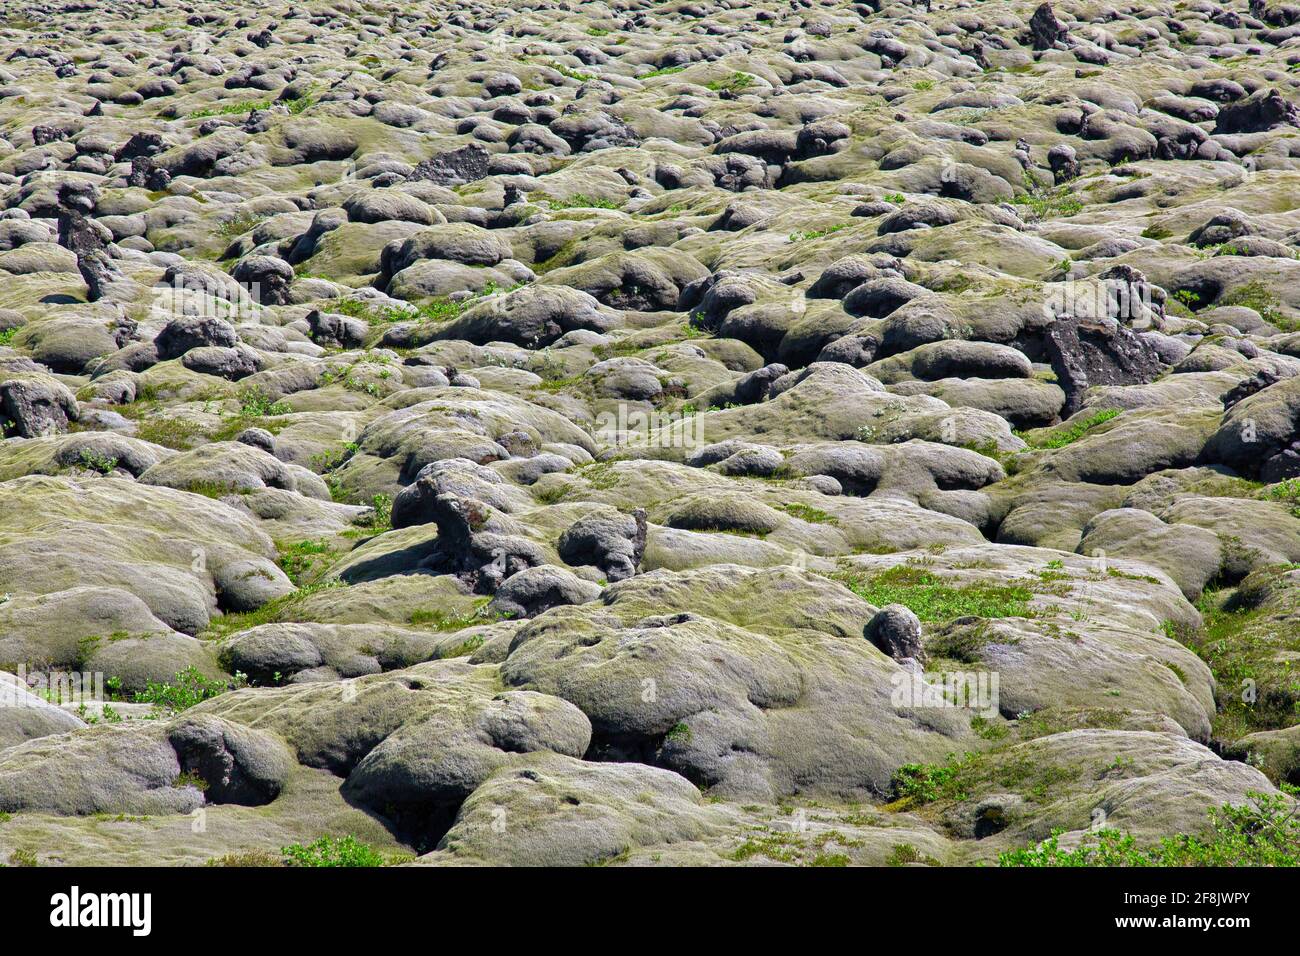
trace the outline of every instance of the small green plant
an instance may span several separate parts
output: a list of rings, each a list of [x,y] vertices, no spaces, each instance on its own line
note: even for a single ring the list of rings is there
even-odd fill
[[[264,215],[249,213],[241,213],[219,224],[216,229],[216,233],[222,238],[228,240],[238,237],[251,230],[268,218]]]
[[[471,610],[463,612],[449,612],[439,609],[416,609],[408,616],[408,621],[412,626],[429,628],[441,632],[451,632],[461,630],[467,627],[492,621],[495,617],[483,613],[489,599],[480,599]]]
[[[590,74],[571,69],[557,62],[552,62],[551,67],[563,76],[581,82],[587,82],[596,78],[595,74]]]
[[[284,415],[290,413],[291,409],[285,402],[271,399],[262,388],[255,386],[249,386],[240,390],[238,398],[241,404],[240,417],[255,418]]]
[[[146,689],[135,694],[135,702],[151,704],[177,712],[185,710],[205,700],[218,695],[229,689],[227,681],[206,678],[196,667],[192,666],[174,674],[173,682],[162,683],[153,681],[147,682]]]
[[[377,494],[372,497],[372,513],[370,517],[370,527],[378,532],[391,529],[392,501],[388,495]]]
[[[643,75],[640,79],[649,79],[662,76],[675,74],[683,71],[688,68],[683,65],[659,68]]]
[[[380,853],[351,835],[340,838],[324,836],[309,845],[293,844],[282,848],[281,853],[288,865],[298,867],[381,867],[388,863]]]
[[[201,109],[189,113],[189,118],[193,119],[224,115],[238,115],[245,114],[255,111],[269,109],[272,105],[271,100],[243,100]]]
[[[844,223],[831,226],[820,230],[800,231],[790,234],[789,239],[790,243],[795,243],[824,237],[835,233],[849,227],[849,223]]]
[[[937,861],[927,856],[910,843],[903,843],[895,844],[885,862],[885,866],[898,867],[916,864],[937,865]]]
[[[998,860],[1001,867],[1157,867],[1300,866],[1300,823],[1297,819],[1297,806],[1292,795],[1248,793],[1249,804],[1242,806],[1225,805],[1208,810],[1212,833],[1204,838],[1182,834],[1162,839],[1155,847],[1140,848],[1133,836],[1113,829],[1104,829],[1088,834],[1080,845],[1071,851],[1059,847],[1060,830],[1053,831],[1051,837],[1036,846],[1000,853]]]
[[[78,461],[83,467],[93,470],[105,475],[111,474],[117,468],[118,458],[97,454],[88,448],[84,448],[79,452]]]
[[[331,553],[330,545],[325,540],[304,540],[281,549],[277,562],[295,587],[300,587],[317,567],[320,558]]]
[[[1037,220],[1073,216],[1082,210],[1084,204],[1073,192],[1068,184],[1049,189],[1040,186],[1026,174],[1025,185],[1027,191],[1010,199],[1013,204],[1026,207]]]
[[[972,717],[970,726],[973,732],[983,739],[993,741],[999,740],[1008,736],[1010,731],[1005,723],[997,723],[981,715]]]
[[[371,316],[371,308],[363,300],[348,298],[330,304],[330,311],[356,318],[367,318]]]
[[[689,726],[684,722],[679,722],[670,729],[666,735],[666,740],[688,744],[692,741],[693,735]]]
[[[252,850],[241,853],[235,853],[208,859],[204,865],[210,867],[276,867],[284,865],[283,858],[267,851],[259,850]]]
[[[756,84],[758,80],[750,74],[739,71],[735,71],[725,78],[708,82],[706,86],[709,90],[732,94],[740,92]]]
[[[284,101],[286,108],[291,115],[295,115],[300,114],[315,104],[318,98],[318,88],[313,84],[306,89],[299,97],[289,99]]]
[[[1258,313],[1264,321],[1274,324],[1286,324],[1283,315],[1278,311],[1279,299],[1262,280],[1255,279],[1240,285],[1217,299],[1216,306],[1239,306],[1252,309]]]
[[[1290,478],[1282,481],[1264,491],[1262,496],[1268,500],[1280,501],[1288,505],[1293,516],[1300,518],[1300,478]]]
[[[914,565],[902,564],[867,578],[851,573],[835,575],[852,590],[870,603],[878,607],[893,603],[902,604],[912,610],[923,621],[941,621],[963,616],[990,618],[1027,616],[1033,592],[1021,583],[998,584],[978,583],[952,586],[930,571]]]
[[[839,523],[837,518],[820,509],[799,503],[785,503],[778,506],[781,510],[794,517],[809,523],[835,525]]]
[[[924,79],[918,81],[913,84],[913,89],[919,91],[926,91],[931,90],[934,86],[934,81],[929,79]]]
[[[578,208],[588,208],[619,209],[618,204],[610,200],[599,197],[594,197],[583,193],[579,193],[563,199],[556,198],[545,200],[552,210],[560,210]]]
[[[136,437],[141,440],[176,450],[187,450],[191,448],[202,431],[201,427],[193,421],[177,417],[159,417],[140,421],[137,423]]]
[[[885,194],[882,198],[885,201],[897,205],[901,205],[906,202],[906,198],[903,194],[895,192]]]
[[[1115,409],[1105,409],[1083,419],[1063,430],[1054,432],[1045,437],[1036,439],[1030,443],[1033,447],[1051,449],[1061,448],[1080,439],[1090,430],[1118,416],[1122,411]]]
[[[206,791],[209,786],[208,782],[195,772],[189,771],[185,771],[178,775],[172,786],[176,788],[193,787],[201,791]]]
[[[907,764],[895,771],[891,781],[892,795],[895,800],[906,801],[909,806],[922,805],[936,801],[944,796],[960,798],[961,794],[957,784],[958,776],[964,766],[961,761],[946,766],[918,764]]]

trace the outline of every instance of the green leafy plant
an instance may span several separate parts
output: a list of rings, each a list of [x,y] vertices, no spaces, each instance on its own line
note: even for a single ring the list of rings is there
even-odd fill
[[[557,62],[552,62],[551,67],[562,76],[582,82],[586,82],[596,78],[595,74],[590,74],[571,69]]]
[[[758,80],[750,74],[736,70],[724,79],[711,81],[705,84],[708,89],[717,92],[724,92],[732,94],[740,92],[756,84]]]
[[[824,237],[835,233],[849,227],[848,223],[834,225],[820,230],[799,231],[790,234],[789,241],[793,243],[805,241]]]
[[[105,475],[111,474],[117,467],[118,459],[111,456],[100,455],[87,448],[82,448],[77,459],[82,466]]]
[[[242,100],[236,102],[218,105],[213,107],[203,108],[190,113],[189,118],[193,119],[224,115],[235,115],[246,114],[258,110],[268,110],[273,104],[270,100]]]
[[[1269,500],[1281,501],[1289,506],[1293,516],[1300,518],[1300,478],[1291,478],[1282,481],[1270,487],[1263,493],[1263,497]]]
[[[371,528],[378,532],[391,529],[392,501],[388,495],[377,494],[372,497],[370,523]]]
[[[218,236],[228,240],[240,236],[254,228],[267,219],[265,215],[249,213],[241,213],[219,224],[215,230]]]
[[[315,104],[318,98],[318,88],[313,84],[306,89],[300,96],[283,101],[287,109],[290,114],[295,115],[300,114]]]
[[[1064,430],[1054,431],[1043,437],[1034,439],[1028,442],[1035,448],[1055,449],[1063,447],[1077,441],[1092,429],[1118,416],[1122,411],[1115,409],[1105,409],[1074,423]]]
[[[592,208],[615,209],[619,208],[617,203],[600,197],[594,197],[583,193],[579,193],[567,198],[561,199],[555,198],[545,200],[552,210],[560,210],[576,208]]]
[[[1300,865],[1300,823],[1297,819],[1297,805],[1292,795],[1248,793],[1249,805],[1239,806],[1226,805],[1208,810],[1212,832],[1206,838],[1184,834],[1163,838],[1155,847],[1140,847],[1133,835],[1107,828],[1088,834],[1080,845],[1069,851],[1059,846],[1060,830],[1054,830],[1050,838],[1033,847],[999,853],[1000,867],[1203,867],[1268,866],[1291,867]]]
[[[205,700],[227,691],[230,687],[227,681],[207,678],[194,666],[175,673],[173,681],[164,683],[149,681],[146,685],[146,689],[135,694],[135,702],[151,704],[177,712],[185,710]]]
[[[304,540],[281,548],[277,563],[296,587],[300,587],[303,582],[316,568],[322,557],[330,554],[332,550],[326,540]]]
[[[1033,592],[1021,583],[1001,584],[976,583],[965,585],[951,585],[930,571],[914,565],[903,564],[866,578],[853,573],[835,575],[852,590],[873,605],[880,606],[895,603],[907,606],[923,621],[940,621],[962,616],[990,618],[1027,616]]]
[[[837,518],[822,510],[814,507],[798,503],[785,503],[778,506],[781,510],[794,517],[809,523],[835,525],[839,523]]]
[[[911,844],[907,843],[895,844],[885,862],[885,866],[898,867],[915,864],[938,865],[937,861],[927,856]]]
[[[1040,186],[1026,176],[1026,192],[1012,198],[1010,203],[1028,208],[1034,217],[1041,220],[1051,218],[1073,216],[1082,210],[1083,204],[1068,184],[1049,189]]]
[[[271,399],[262,388],[255,386],[249,386],[240,390],[238,398],[241,404],[240,413],[242,417],[256,418],[289,414],[292,410],[285,402]]]
[[[351,835],[340,838],[324,836],[308,845],[294,844],[282,848],[281,853],[288,865],[298,867],[382,867],[388,862],[380,853]]]
[[[643,75],[640,79],[649,79],[662,76],[675,74],[683,71],[688,68],[683,65],[659,68]]]
[[[176,788],[193,787],[201,791],[206,791],[209,786],[208,782],[197,773],[190,771],[185,771],[178,775],[172,786]]]

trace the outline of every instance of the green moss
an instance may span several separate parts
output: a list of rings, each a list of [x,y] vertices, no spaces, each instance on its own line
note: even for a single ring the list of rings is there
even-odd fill
[[[1010,729],[1006,723],[992,720],[981,715],[977,715],[971,718],[971,729],[978,736],[985,740],[994,741],[1005,739],[1010,733]]]

